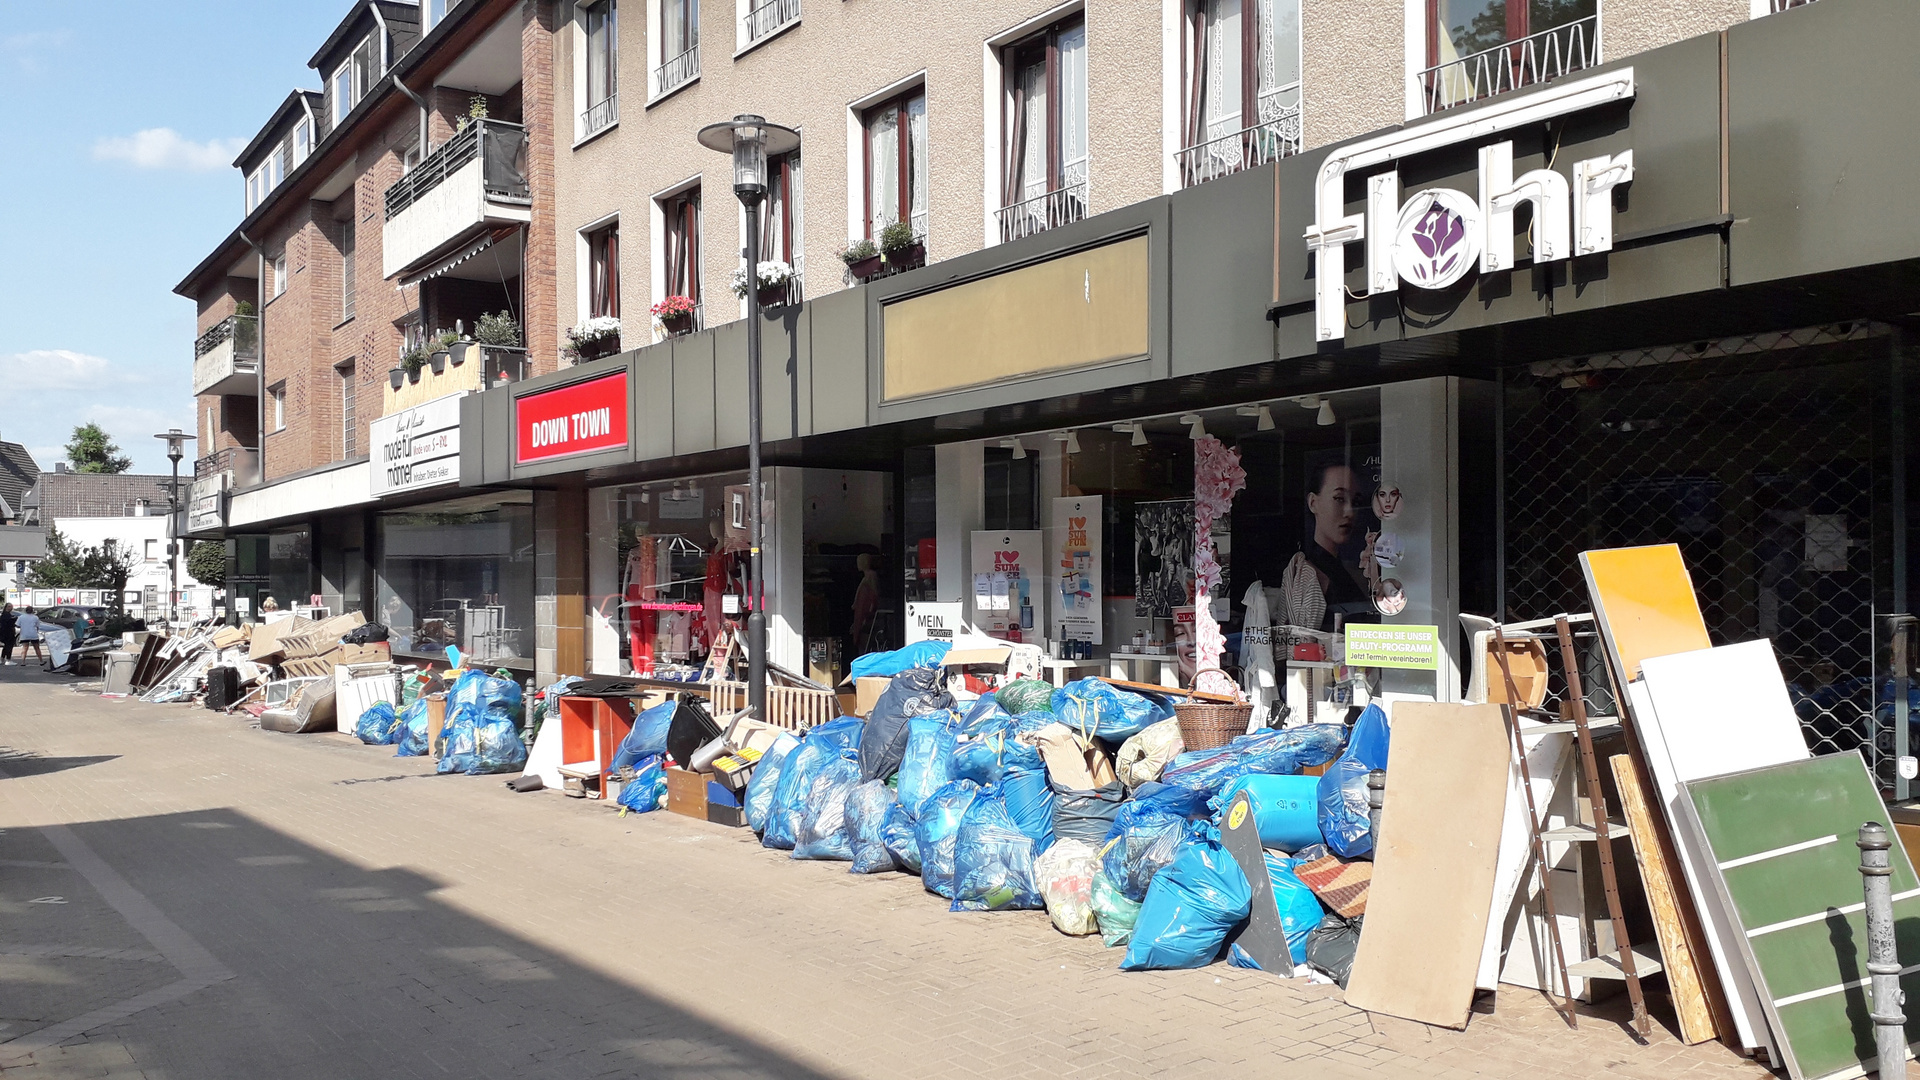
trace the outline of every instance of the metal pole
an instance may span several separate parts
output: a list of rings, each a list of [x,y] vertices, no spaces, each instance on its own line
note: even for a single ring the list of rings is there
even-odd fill
[[[1889,838],[1884,826],[1875,821],[1861,825],[1856,846],[1860,849],[1868,943],[1867,967],[1871,983],[1870,1016],[1874,1024],[1879,1075],[1885,1080],[1905,1077],[1904,996],[1899,984],[1901,965],[1897,957],[1890,891]]]
[[[761,311],[758,293],[757,254],[760,247],[760,194],[744,195],[746,226],[748,353],[749,459],[749,508],[750,540],[748,640],[749,662],[748,701],[755,719],[766,721],[767,624],[764,609],[762,550],[764,535],[762,475],[762,373]]]
[[[168,629],[171,634],[177,621],[177,589],[179,559],[178,512],[178,483],[179,461],[178,446],[172,446],[174,453],[170,454],[172,477],[169,495],[169,517],[167,529],[169,544],[169,576]]]
[[[1381,820],[1383,813],[1385,788],[1387,779],[1385,769],[1370,770],[1367,780],[1367,795],[1369,810],[1369,828],[1373,854],[1377,859]]]

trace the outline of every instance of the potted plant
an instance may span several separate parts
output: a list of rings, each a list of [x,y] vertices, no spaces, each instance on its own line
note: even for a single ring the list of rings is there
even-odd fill
[[[609,356],[619,352],[621,345],[621,322],[616,316],[596,316],[567,331],[568,344],[563,351],[577,363]]]
[[[914,235],[911,224],[907,222],[893,222],[881,230],[879,243],[883,259],[889,271],[897,272],[917,268],[926,264],[925,244]]]
[[[791,286],[794,276],[792,268],[786,261],[760,261],[755,268],[754,278],[759,301],[762,308],[780,307],[790,303]],[[747,297],[748,279],[745,268],[735,269],[730,286],[737,297]]]
[[[401,366],[397,366],[389,370],[390,383],[393,390],[396,391],[400,390],[407,376],[407,370]]]
[[[660,322],[667,333],[672,336],[682,336],[692,331],[696,305],[692,298],[682,295],[675,295],[667,297],[652,307],[651,312]]]
[[[851,240],[848,245],[840,254],[853,278],[864,281],[876,276],[882,270],[882,260],[879,250],[871,239]]]
[[[461,339],[459,333],[452,331],[442,331],[434,340],[436,347],[428,355],[428,361],[434,374],[438,375],[444,372],[451,349],[460,343]]]
[[[523,368],[522,327],[509,311],[503,310],[496,313],[484,314],[477,320],[474,336],[477,343],[469,347],[479,349],[485,365],[483,376],[488,386],[498,385],[513,380],[515,372]]]
[[[422,369],[427,365],[429,358],[428,350],[423,346],[415,346],[402,352],[399,369],[409,381],[417,383]],[[396,384],[395,389],[400,389]]]

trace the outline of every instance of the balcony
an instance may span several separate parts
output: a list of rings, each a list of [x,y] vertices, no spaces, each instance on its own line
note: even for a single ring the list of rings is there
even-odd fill
[[[1296,82],[1261,94],[1256,101],[1257,123],[1235,130],[1226,125],[1210,125],[1205,140],[1183,149],[1175,155],[1183,187],[1190,187],[1231,174],[1250,169],[1299,153],[1302,143],[1300,84]]]
[[[800,0],[760,0],[751,6],[747,15],[742,21],[742,49],[758,43],[800,19]]]
[[[683,52],[669,59],[653,71],[653,97],[658,99],[697,79],[700,74],[700,63],[699,46],[697,40]]]
[[[1076,170],[1068,170],[1069,182],[1057,189],[1034,195],[998,211],[996,215],[1000,241],[1004,243],[1083,219],[1088,214],[1088,185],[1085,175],[1085,164],[1082,160],[1077,169],[1080,178],[1076,181],[1071,179]]]
[[[1418,77],[1426,115],[1528,86],[1539,84],[1597,65],[1601,60],[1598,13],[1424,70]]]
[[[383,278],[416,270],[485,228],[528,223],[531,217],[531,190],[527,175],[527,141],[524,127],[492,120],[475,120],[433,152],[387,191],[383,235]]]
[[[258,395],[259,337],[257,316],[235,315],[223,320],[211,328],[196,341],[193,375],[193,391],[194,395]]]
[[[617,123],[619,117],[618,108],[618,97],[616,93],[580,113],[578,139],[584,140],[596,135]]]

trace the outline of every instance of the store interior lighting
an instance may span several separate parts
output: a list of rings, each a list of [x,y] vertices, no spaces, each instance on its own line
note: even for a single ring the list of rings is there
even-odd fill
[[[1051,435],[1054,440],[1065,444],[1065,451],[1069,454],[1078,454],[1081,448],[1075,431],[1070,430],[1063,432],[1056,432]]]
[[[1190,413],[1179,416],[1179,422],[1189,426],[1189,438],[1196,441],[1205,438],[1207,434],[1202,417],[1197,414]]]
[[[1302,408],[1313,410],[1317,410],[1316,420],[1317,426],[1333,426],[1336,422],[1336,417],[1329,400],[1316,395],[1295,399]]]
[[[1027,456],[1027,450],[1019,437],[1002,440],[1001,447],[1012,449],[1012,459],[1017,460],[1024,460]]]
[[[1130,433],[1130,445],[1136,447],[1147,445],[1148,441],[1143,423],[1137,422],[1124,422],[1113,425],[1113,430],[1118,433]]]
[[[1257,417],[1256,431],[1268,431],[1273,430],[1275,426],[1269,405],[1264,404],[1239,406],[1236,410],[1237,414],[1243,416]]]

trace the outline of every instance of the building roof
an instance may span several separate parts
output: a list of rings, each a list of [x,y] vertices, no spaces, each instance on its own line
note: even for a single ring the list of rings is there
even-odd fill
[[[278,146],[295,121],[306,116],[309,108],[317,112],[323,106],[324,96],[320,92],[295,88],[281,103],[264,126],[234,160],[233,165],[245,172],[265,157],[269,150]]]
[[[39,481],[28,502],[37,509],[37,523],[50,524],[59,519],[74,518],[132,516],[136,505],[144,499],[154,515],[165,516],[170,478],[164,475],[127,474],[94,474],[58,471],[40,474]]]
[[[363,0],[353,6],[309,61],[308,66],[326,76],[330,67],[337,67],[347,51],[356,46],[361,38],[376,26],[370,9],[378,7],[381,17],[391,24],[397,22],[405,29],[416,33],[420,18],[418,5],[387,0]],[[400,57],[391,58],[396,64]]]
[[[0,501],[4,501],[5,509],[0,515],[9,520],[18,520],[23,513],[27,493],[39,479],[41,471],[31,455],[22,444],[0,441]]]

